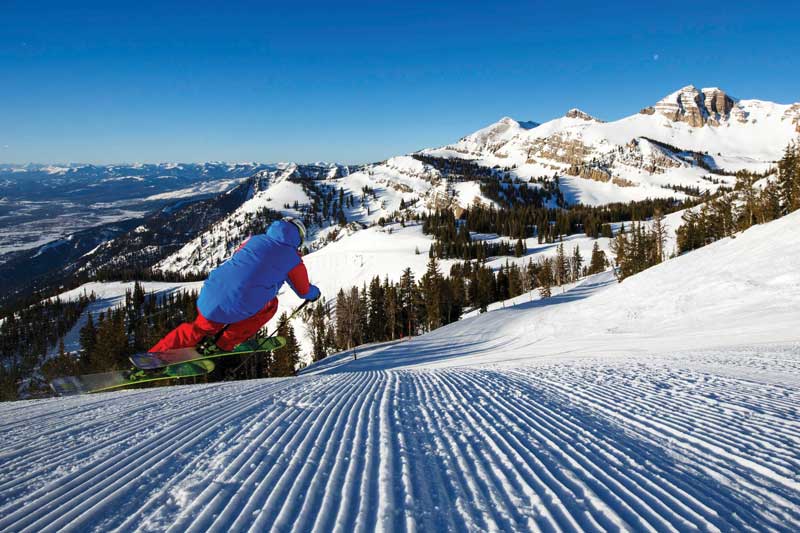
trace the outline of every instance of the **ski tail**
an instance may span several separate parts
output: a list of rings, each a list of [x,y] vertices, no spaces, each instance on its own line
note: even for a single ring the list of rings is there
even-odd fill
[[[71,396],[83,394],[102,392],[121,389],[142,383],[202,376],[214,370],[215,366],[213,361],[203,360],[176,364],[153,371],[147,371],[139,369],[134,369],[76,376],[67,376],[54,379],[50,384],[54,392],[60,396]]]

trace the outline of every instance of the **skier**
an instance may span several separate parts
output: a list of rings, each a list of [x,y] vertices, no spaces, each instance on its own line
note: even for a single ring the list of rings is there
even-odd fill
[[[277,293],[284,282],[288,282],[297,295],[305,300],[316,301],[320,296],[320,290],[309,282],[307,271],[298,250],[305,238],[306,230],[302,222],[294,217],[285,217],[272,223],[265,233],[250,237],[237,250],[232,257],[211,272],[203,286],[197,302],[198,316],[192,323],[185,323],[177,327],[151,348],[149,352],[161,352],[177,348],[194,347],[204,356],[231,351],[236,346],[256,334],[274,315],[278,307]]]

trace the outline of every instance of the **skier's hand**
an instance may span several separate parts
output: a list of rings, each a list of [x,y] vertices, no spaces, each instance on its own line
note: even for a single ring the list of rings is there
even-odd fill
[[[309,291],[305,295],[301,296],[306,300],[313,302],[319,299],[321,295],[320,289],[316,285],[311,285]]]

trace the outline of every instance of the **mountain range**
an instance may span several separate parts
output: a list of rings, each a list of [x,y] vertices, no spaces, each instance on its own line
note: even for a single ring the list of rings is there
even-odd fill
[[[752,99],[738,99],[717,88],[698,89],[690,85],[627,117],[607,122],[576,108],[544,123],[519,121],[506,117],[455,142],[365,165],[224,163],[135,165],[0,166],[0,215],[4,221],[2,235],[21,235],[32,220],[52,220],[37,203],[59,207],[62,219],[81,219],[77,232],[50,235],[54,238],[37,246],[13,250],[1,257],[0,280],[7,289],[4,303],[31,291],[88,279],[100,272],[149,269],[164,277],[202,275],[225,259],[248,234],[259,229],[272,217],[287,214],[304,217],[312,226],[308,251],[341,250],[350,265],[354,252],[349,243],[366,240],[355,248],[402,249],[401,262],[419,262],[409,255],[425,255],[429,241],[420,234],[382,232],[376,223],[435,209],[463,209],[474,203],[497,204],[483,189],[487,180],[499,181],[501,198],[509,183],[525,184],[528,189],[548,191],[548,204],[554,207],[577,203],[595,206],[653,198],[685,199],[733,186],[738,169],[767,173],[789,143],[800,134],[800,102],[787,105]],[[365,277],[383,273],[383,262],[354,276],[337,276],[334,285],[361,283]],[[91,219],[86,214],[106,209],[116,210],[107,221]],[[381,244],[356,234],[364,231],[380,235]],[[77,212],[63,206],[81,205]],[[35,213],[22,218],[25,208]]]

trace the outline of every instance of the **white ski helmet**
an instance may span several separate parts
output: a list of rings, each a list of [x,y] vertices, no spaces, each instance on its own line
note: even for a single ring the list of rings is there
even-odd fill
[[[306,235],[306,227],[300,219],[294,217],[288,216],[287,217],[283,217],[283,221],[293,224],[297,228],[300,235],[301,241],[301,245],[305,241]]]

